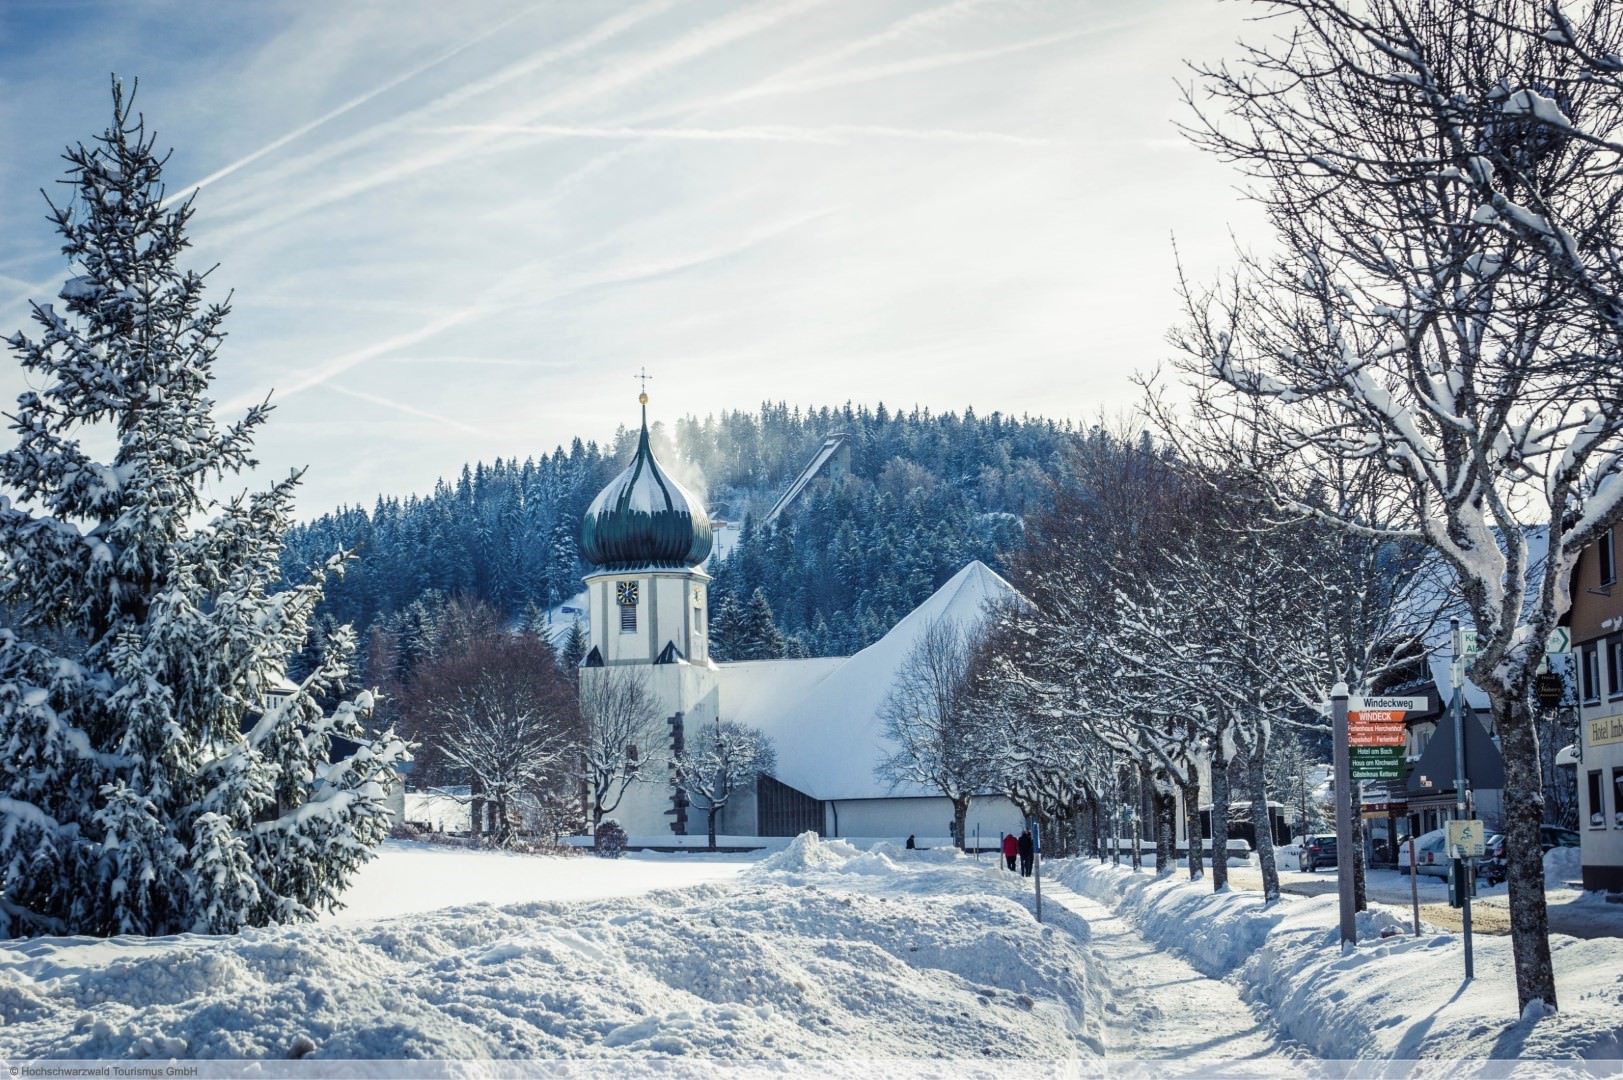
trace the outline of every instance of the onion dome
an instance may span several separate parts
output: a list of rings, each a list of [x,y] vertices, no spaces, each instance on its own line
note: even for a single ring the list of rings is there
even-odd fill
[[[646,415],[647,394],[642,394],[643,420],[637,451],[630,465],[602,490],[589,507],[582,522],[581,547],[585,560],[600,568],[615,570],[649,567],[693,567],[703,562],[711,552],[713,540],[710,520],[700,501],[662,470],[650,449]]]

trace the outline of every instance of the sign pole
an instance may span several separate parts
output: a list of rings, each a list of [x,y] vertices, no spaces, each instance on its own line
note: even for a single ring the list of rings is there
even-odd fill
[[[1412,835],[1408,839],[1410,876],[1411,880],[1411,894],[1413,917],[1413,933],[1417,938],[1420,934],[1420,927],[1418,893],[1418,881],[1416,845],[1416,837]]]
[[[1455,616],[1451,621],[1453,656],[1451,679],[1453,686],[1452,705],[1455,751],[1456,820],[1465,821],[1467,817],[1466,768],[1464,714],[1463,671],[1464,661],[1459,619]],[[1456,887],[1462,903],[1462,921],[1465,980],[1474,979],[1472,938],[1471,891],[1466,860],[1462,849],[1457,846],[1453,852]]]
[[[1351,816],[1351,774],[1348,720],[1348,686],[1343,682],[1338,682],[1331,691],[1331,704],[1334,745],[1333,760],[1336,809],[1338,884],[1340,907],[1340,936],[1344,946],[1357,944],[1354,871],[1353,832]]]
[[[1035,889],[1035,913],[1037,922],[1042,923],[1040,828],[1034,816],[1031,820],[1031,828],[1033,843],[1033,869]]]

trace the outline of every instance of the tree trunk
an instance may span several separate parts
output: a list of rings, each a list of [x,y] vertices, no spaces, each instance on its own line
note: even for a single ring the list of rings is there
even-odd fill
[[[476,846],[483,832],[485,808],[482,785],[476,778],[470,785],[471,800],[470,805],[470,837]]]
[[[1540,999],[1553,1009],[1557,1005],[1555,980],[1548,936],[1548,918],[1543,871],[1543,855],[1540,830],[1544,808],[1536,730],[1526,707],[1525,683],[1520,685],[1512,693],[1492,694],[1496,726],[1501,739],[1505,772],[1504,813],[1509,909],[1519,1008],[1525,1010],[1529,1003]]]
[[[1185,827],[1188,834],[1188,861],[1189,877],[1192,882],[1204,879],[1204,861],[1202,849],[1202,835],[1199,806],[1199,797],[1200,791],[1198,773],[1192,767],[1190,771],[1191,778],[1189,782],[1180,786],[1185,806]]]
[[[1157,876],[1171,874],[1176,868],[1176,800],[1169,777],[1165,770],[1156,770],[1152,794],[1155,809]]]
[[[1141,765],[1134,769],[1133,799],[1131,868],[1135,871],[1143,870],[1142,842],[1145,793],[1145,766]]]
[[[954,846],[961,851],[965,849],[965,831],[969,801],[969,797],[961,797],[952,799],[954,822]]]
[[[1268,810],[1265,763],[1268,741],[1265,733],[1259,732],[1250,749],[1247,765],[1251,804],[1251,815],[1256,847],[1262,874],[1265,903],[1273,903],[1280,899],[1280,885]]]
[[[1225,891],[1228,886],[1227,850],[1228,846],[1228,818],[1230,795],[1229,762],[1223,758],[1222,739],[1220,735],[1215,740],[1211,769],[1212,802],[1211,825],[1213,854],[1212,859],[1212,876],[1215,892]]]
[[[711,804],[707,811],[707,823],[708,849],[714,852],[717,848],[716,819],[719,807]]]

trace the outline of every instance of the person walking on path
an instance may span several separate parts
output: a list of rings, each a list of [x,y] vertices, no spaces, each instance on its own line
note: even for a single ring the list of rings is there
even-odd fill
[[[1014,871],[1016,867],[1016,860],[1019,850],[1017,839],[1013,833],[1005,833],[1002,840],[1002,851],[1008,871]]]
[[[1018,840],[1018,851],[1020,862],[1020,872],[1022,877],[1031,877],[1034,851],[1033,840],[1029,829],[1023,831]]]

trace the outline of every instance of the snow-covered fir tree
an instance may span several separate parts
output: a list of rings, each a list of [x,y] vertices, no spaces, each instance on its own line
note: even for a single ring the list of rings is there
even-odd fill
[[[10,425],[18,439],[0,463],[0,609],[11,613],[0,635],[0,935],[214,932],[312,916],[330,906],[388,828],[385,790],[407,748],[390,733],[367,740],[361,727],[372,697],[364,692],[324,711],[317,699],[335,689],[355,649],[349,627],[326,631],[326,651],[292,692],[276,693],[290,658],[305,644],[324,581],[341,570],[345,555],[333,555],[296,586],[275,592],[297,473],[263,492],[212,504],[204,487],[249,467],[253,435],[270,411],[262,404],[225,429],[216,426],[208,393],[228,306],[203,301],[204,274],[180,268],[191,203],[163,206],[162,157],[115,79],[113,122],[93,144],[70,147],[72,199],[49,210],[74,269],[56,304],[33,306],[37,337],[18,332],[8,344],[38,389],[21,394]],[[358,744],[349,756],[334,761],[335,735]],[[115,448],[106,462],[86,449],[105,440]]]

